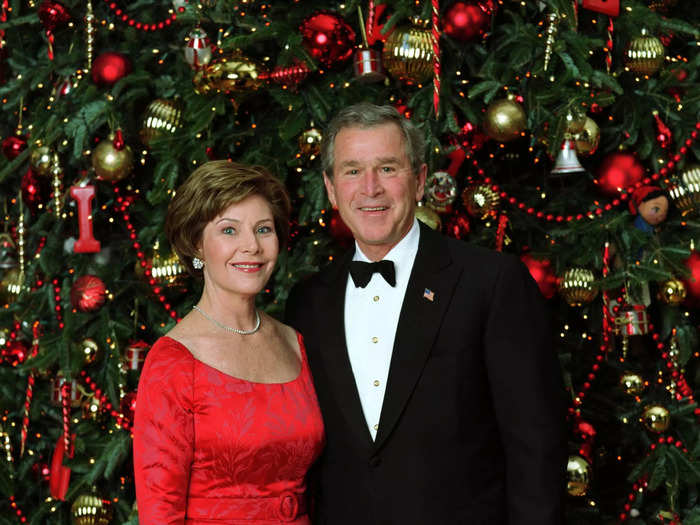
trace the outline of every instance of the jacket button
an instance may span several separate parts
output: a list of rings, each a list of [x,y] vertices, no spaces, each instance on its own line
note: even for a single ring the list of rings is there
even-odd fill
[[[378,467],[381,463],[381,458],[376,456],[371,458],[370,457],[369,463],[370,467],[374,468]]]

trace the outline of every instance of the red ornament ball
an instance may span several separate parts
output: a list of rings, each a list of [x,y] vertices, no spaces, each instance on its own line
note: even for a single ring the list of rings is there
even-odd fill
[[[126,394],[122,398],[120,402],[120,411],[125,420],[129,423],[133,422],[134,414],[136,406],[137,396],[137,392],[131,392]]]
[[[690,272],[690,275],[685,282],[688,300],[692,303],[696,303],[700,302],[700,252],[693,252],[685,263],[686,266]]]
[[[522,262],[526,265],[530,273],[537,283],[540,290],[543,296],[548,299],[552,298],[556,294],[557,288],[557,278],[552,268],[551,262],[546,259],[536,259],[529,254],[526,254],[521,257]]]
[[[350,246],[354,240],[353,234],[341,217],[338,211],[334,209],[331,214],[330,218],[328,222],[328,226],[331,236],[342,246]]]
[[[1,357],[2,355],[2,361],[12,366],[16,366],[23,363],[26,359],[29,353],[29,348],[25,342],[17,340],[13,340],[8,342],[6,346],[2,348]]]
[[[106,297],[106,287],[103,281],[98,277],[94,275],[85,275],[78,278],[73,285],[70,292],[71,303],[73,307],[82,312],[92,312],[97,310],[105,303]]]
[[[445,230],[448,235],[454,238],[462,240],[468,236],[471,230],[471,226],[467,215],[462,213],[456,213],[449,217],[445,222]]]
[[[94,61],[92,67],[92,78],[96,85],[110,87],[118,81],[126,76],[131,72],[132,68],[131,62],[127,56],[121,53],[115,52],[105,52],[98,56]]]
[[[303,21],[299,28],[302,36],[302,42],[304,46],[314,59],[327,67],[337,62],[341,62],[348,59],[352,55],[355,38],[355,33],[349,24],[340,16],[332,13],[321,12],[313,15]]]
[[[2,142],[2,150],[4,155],[8,160],[12,160],[16,158],[20,153],[26,149],[27,145],[27,141],[26,136],[22,135],[13,135],[5,138]]]
[[[606,195],[611,196],[618,196],[618,189],[626,189],[633,186],[644,178],[645,169],[634,154],[626,152],[617,152],[610,154],[604,158],[599,167],[598,172],[598,182],[600,190]]]
[[[474,40],[485,36],[490,25],[493,9],[490,2],[464,1],[457,1],[448,8],[443,17],[442,24],[444,33],[453,38],[464,42]]]
[[[37,211],[40,205],[46,202],[50,195],[50,182],[48,178],[44,177],[38,177],[36,173],[29,167],[23,176],[20,185],[23,201],[33,213]]]
[[[47,31],[53,31],[57,28],[68,23],[70,21],[71,17],[65,6],[59,2],[51,0],[44,0],[38,8],[38,15],[42,24]]]

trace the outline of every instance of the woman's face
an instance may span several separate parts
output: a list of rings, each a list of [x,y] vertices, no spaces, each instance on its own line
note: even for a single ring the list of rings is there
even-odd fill
[[[246,296],[255,295],[264,287],[273,272],[279,252],[279,245],[272,210],[267,200],[259,195],[252,195],[228,207],[204,227],[200,247],[200,257],[204,262],[203,274],[206,287],[213,287],[217,290]]]

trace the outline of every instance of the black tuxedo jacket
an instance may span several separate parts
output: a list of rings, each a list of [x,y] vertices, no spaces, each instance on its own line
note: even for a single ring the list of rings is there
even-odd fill
[[[538,288],[523,264],[514,256],[486,250],[439,235],[421,224],[419,247],[401,311],[376,441],[372,441],[364,418],[346,348],[344,328],[344,297],[352,251],[327,269],[293,288],[287,304],[287,321],[303,334],[326,429],[327,447],[311,475],[315,522],[334,525],[386,524],[561,525],[566,463],[565,401],[558,359],[552,348],[547,318]],[[432,301],[425,297],[426,290],[434,294]]]

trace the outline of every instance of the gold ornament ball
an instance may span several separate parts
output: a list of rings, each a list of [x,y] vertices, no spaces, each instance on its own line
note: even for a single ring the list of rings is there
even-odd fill
[[[180,262],[178,257],[174,254],[170,254],[163,257],[156,252],[152,260],[152,270],[151,268],[152,277],[160,284],[170,288],[176,288],[183,285],[184,278],[187,274],[187,270]]]
[[[97,420],[100,413],[101,404],[99,398],[96,396],[91,396],[83,402],[82,407],[82,415],[83,419],[93,420]]]
[[[182,111],[179,102],[174,100],[162,99],[157,99],[149,104],[142,117],[139,134],[141,142],[147,146],[155,139],[174,133],[180,127]]]
[[[594,285],[595,277],[592,271],[584,268],[572,268],[565,271],[560,280],[558,285],[559,293],[570,306],[579,306],[590,303],[597,296],[598,290]]]
[[[495,213],[500,203],[500,196],[489,184],[473,184],[464,189],[462,196],[463,203],[470,216],[477,218],[485,218]]]
[[[34,172],[42,176],[47,176],[51,175],[51,169],[60,162],[57,154],[52,149],[47,146],[40,146],[33,149],[30,154],[30,164]]]
[[[110,134],[108,138],[100,142],[92,153],[92,164],[98,179],[113,182],[121,180],[130,174],[133,168],[133,154],[131,149],[126,143],[121,150],[115,148],[113,143],[114,135]]]
[[[621,375],[620,380],[620,385],[625,393],[629,395],[635,396],[640,394],[644,391],[645,387],[644,380],[638,373],[626,371]]]
[[[317,156],[320,152],[322,138],[322,134],[317,128],[311,128],[308,130],[303,132],[299,138],[299,148],[302,156],[307,157]]]
[[[82,494],[76,498],[71,508],[72,521],[73,525],[109,525],[112,518],[113,512],[112,506],[110,501],[101,498],[93,494]]]
[[[599,127],[595,121],[589,117],[586,117],[584,122],[583,129],[579,132],[573,135],[576,151],[578,154],[587,155],[593,154],[597,149],[600,139],[600,131]]]
[[[525,130],[527,122],[525,111],[519,103],[514,100],[507,98],[492,102],[487,108],[484,118],[483,126],[485,134],[495,140],[502,142],[507,142],[517,138]]]
[[[89,338],[84,338],[81,342],[79,346],[80,350],[80,354],[82,355],[84,364],[88,365],[94,363],[97,359],[99,355],[99,346],[93,339]]]
[[[663,433],[670,427],[670,414],[667,408],[661,405],[656,404],[645,407],[642,416],[642,421],[645,427],[650,431],[657,433]]]
[[[669,190],[669,194],[672,200],[683,216],[691,214],[696,214],[700,206],[700,165],[695,164],[691,164],[684,169],[680,177],[680,184],[675,185]]]
[[[214,59],[207,66],[196,73],[193,79],[195,92],[202,95],[219,92],[242,94],[250,93],[259,89],[265,85],[265,78],[267,78],[267,70],[261,65],[237,52],[232,54]]]
[[[577,109],[573,109],[567,113],[565,118],[566,122],[566,133],[567,133],[573,136],[583,131],[587,117],[584,112]]]
[[[12,268],[3,274],[3,276],[0,282],[0,305],[11,304],[16,300],[20,293],[23,282],[22,276],[18,268]]]
[[[442,224],[441,219],[438,213],[430,207],[425,205],[421,201],[416,208],[415,213],[417,219],[428,226],[432,229],[438,231],[442,230]]]
[[[385,69],[394,77],[408,84],[421,84],[431,79],[433,75],[433,49],[430,30],[418,27],[396,28],[387,39],[383,47],[382,58]]]
[[[567,491],[569,495],[578,497],[587,495],[590,484],[592,473],[591,465],[583,458],[577,455],[572,455],[568,457],[567,468]]]
[[[685,284],[681,281],[677,279],[669,279],[661,284],[659,290],[659,298],[665,303],[671,305],[677,305],[683,302],[687,295]]]
[[[652,75],[658,71],[665,59],[665,49],[660,39],[654,36],[646,34],[643,34],[631,40],[624,53],[624,61],[627,68],[631,71],[639,74],[648,75]]]

